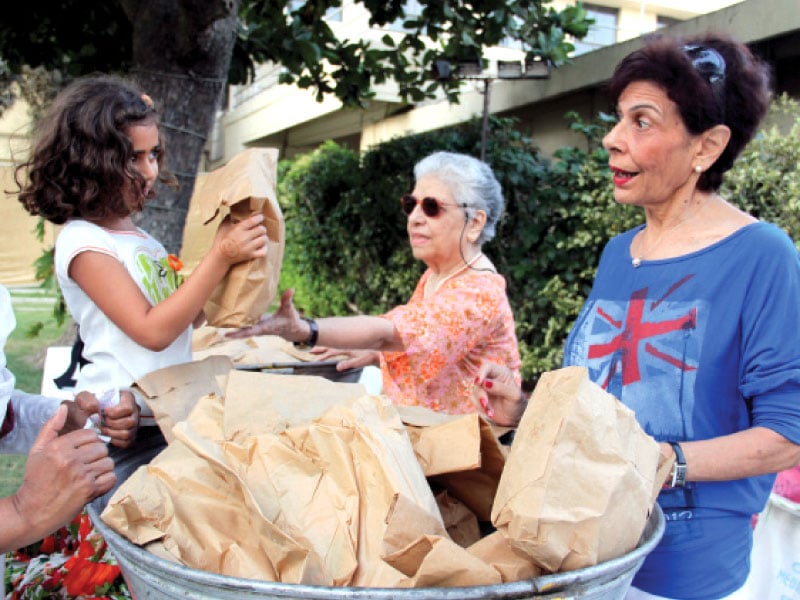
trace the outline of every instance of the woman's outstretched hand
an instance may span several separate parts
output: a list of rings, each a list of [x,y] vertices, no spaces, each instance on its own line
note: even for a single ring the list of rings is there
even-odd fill
[[[527,404],[527,397],[516,381],[511,371],[505,366],[488,362],[484,362],[479,369],[473,390],[473,400],[492,421],[499,425],[510,427],[517,427]]]
[[[276,335],[291,341],[301,341],[308,338],[308,326],[302,320],[292,301],[294,290],[290,289],[282,294],[279,308],[275,313],[262,316],[258,322],[251,326],[228,332],[224,335],[229,338],[244,338],[256,335]]]
[[[360,350],[329,348],[322,346],[316,346],[309,351],[320,361],[338,359],[336,366],[337,371],[341,371],[369,366],[378,366],[380,363],[380,352],[376,350]]]

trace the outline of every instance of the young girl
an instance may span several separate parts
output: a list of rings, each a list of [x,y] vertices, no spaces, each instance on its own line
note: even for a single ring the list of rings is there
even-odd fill
[[[68,308],[79,327],[87,363],[80,371],[75,391],[87,390],[100,396],[110,390],[123,389],[148,372],[191,360],[191,324],[203,322],[202,308],[231,265],[267,254],[267,238],[262,215],[254,215],[234,225],[226,219],[220,226],[210,251],[180,287],[164,246],[134,224],[132,218],[154,194],[155,180],[175,185],[172,178],[160,172],[164,151],[153,101],[128,81],[109,76],[79,78],[58,95],[39,128],[39,135],[30,159],[16,170],[21,202],[30,213],[64,226],[55,245],[55,271]],[[151,414],[142,403],[144,425]],[[20,183],[20,173],[26,168],[27,183]]]

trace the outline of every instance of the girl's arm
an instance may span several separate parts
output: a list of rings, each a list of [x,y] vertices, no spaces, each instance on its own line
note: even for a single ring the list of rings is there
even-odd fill
[[[267,250],[266,228],[262,224],[264,218],[262,214],[256,214],[234,225],[226,219],[220,226],[211,249],[192,273],[174,293],[155,306],[151,305],[125,267],[114,257],[98,252],[84,251],[73,258],[69,266],[69,275],[114,324],[138,344],[154,351],[160,351],[168,347],[199,315],[208,299],[231,265],[247,260],[266,256]]]

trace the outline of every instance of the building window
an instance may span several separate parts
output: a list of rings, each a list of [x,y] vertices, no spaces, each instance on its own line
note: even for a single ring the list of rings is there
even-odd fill
[[[594,23],[590,26],[587,35],[581,40],[572,40],[575,50],[572,56],[576,56],[594,50],[598,48],[616,43],[617,39],[618,17],[618,10],[613,8],[604,7],[590,4],[584,4],[584,8],[587,10],[588,18],[593,19]]]
[[[405,16],[397,19],[391,23],[386,24],[384,28],[395,31],[410,33],[411,31],[403,26],[405,20],[412,18],[415,18],[421,15],[422,11],[422,6],[418,0],[405,0],[403,8],[404,8]]]

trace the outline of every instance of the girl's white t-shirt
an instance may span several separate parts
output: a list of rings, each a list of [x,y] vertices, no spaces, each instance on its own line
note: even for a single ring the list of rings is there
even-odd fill
[[[191,324],[163,351],[152,351],[136,343],[109,319],[68,275],[69,264],[78,254],[89,251],[104,253],[117,259],[123,264],[147,299],[154,305],[166,298],[178,288],[177,276],[169,265],[166,251],[162,244],[141,229],[134,231],[109,230],[83,220],[77,219],[68,222],[58,235],[55,247],[55,270],[68,310],[78,325],[80,336],[84,344],[83,356],[91,362],[82,367],[77,378],[76,392],[86,390],[99,395],[111,389],[125,389],[146,374],[159,369],[191,361]],[[153,415],[151,411],[140,402],[143,416]],[[98,272],[97,277],[102,278],[103,274]],[[125,299],[120,297],[119,302],[124,303]]]

